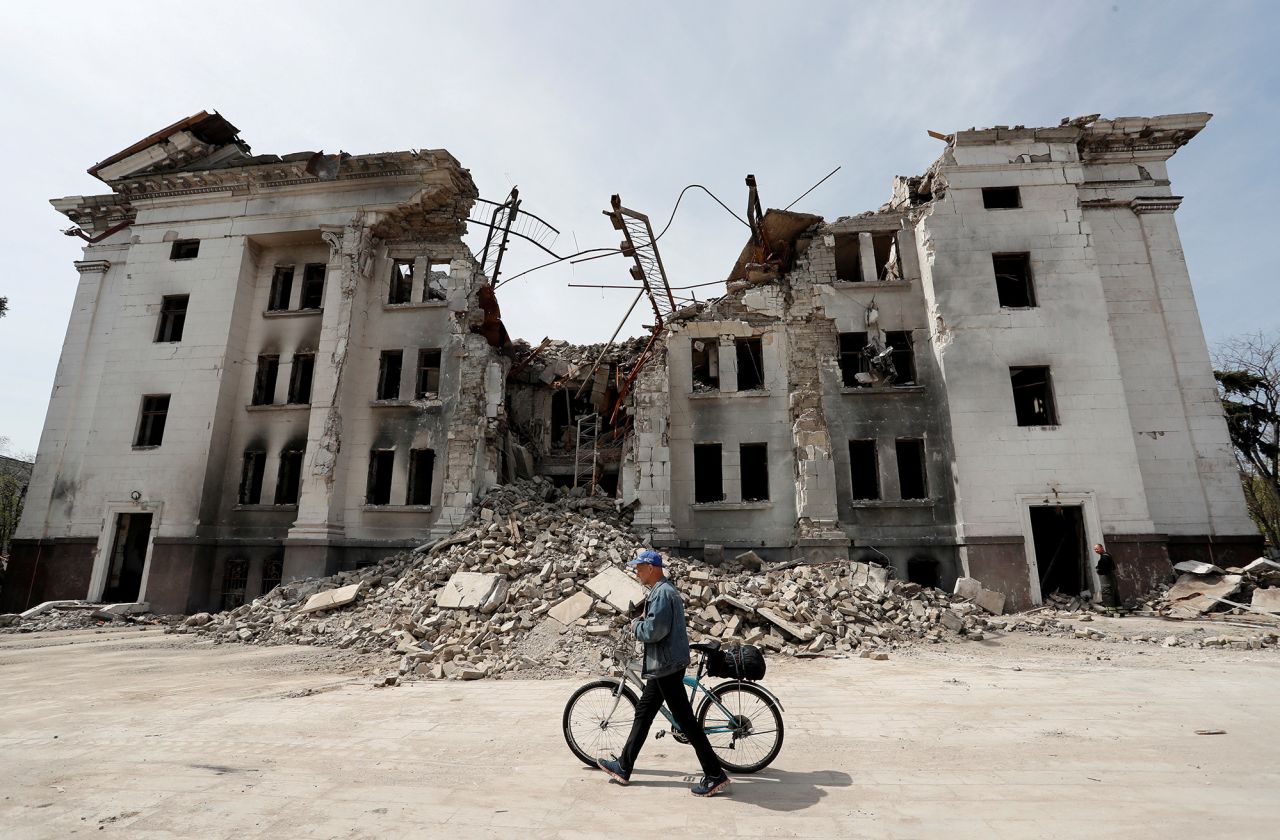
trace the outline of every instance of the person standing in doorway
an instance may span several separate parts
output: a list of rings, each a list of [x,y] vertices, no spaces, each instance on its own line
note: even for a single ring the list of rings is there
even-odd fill
[[[1115,608],[1120,607],[1115,571],[1115,565],[1112,556],[1107,552],[1102,544],[1094,544],[1093,549],[1098,558],[1095,567],[1101,586],[1101,602],[1104,607]]]
[[[643,617],[632,620],[632,632],[644,645],[643,675],[647,683],[637,705],[632,729],[620,756],[613,760],[598,759],[598,766],[613,779],[624,785],[628,784],[637,758],[654,720],[664,702],[697,755],[703,774],[701,782],[690,791],[697,796],[712,796],[727,788],[730,780],[696,719],[683,683],[683,678],[691,658],[683,603],[677,588],[665,577],[662,556],[654,550],[646,550],[628,564],[649,592]]]

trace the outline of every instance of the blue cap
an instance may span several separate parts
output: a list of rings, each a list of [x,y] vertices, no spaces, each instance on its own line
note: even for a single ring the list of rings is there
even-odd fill
[[[643,564],[648,564],[659,568],[663,567],[662,557],[658,552],[650,549],[642,551],[636,558],[628,562],[628,566],[632,567]]]

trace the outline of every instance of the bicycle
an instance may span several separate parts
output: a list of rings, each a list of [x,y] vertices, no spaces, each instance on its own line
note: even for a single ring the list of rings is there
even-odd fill
[[[729,772],[754,773],[768,766],[780,752],[784,737],[781,702],[774,694],[758,684],[740,679],[728,679],[709,688],[702,682],[709,656],[720,652],[720,642],[714,641],[689,645],[701,654],[695,676],[685,676],[683,681],[690,689],[690,702],[692,707],[700,691],[705,695],[695,714],[721,762]],[[576,757],[588,766],[595,767],[598,758],[615,758],[622,749],[633,725],[639,690],[643,691],[644,679],[632,664],[636,656],[635,643],[628,638],[615,651],[614,659],[621,661],[620,676],[594,680],[578,688],[566,703],[562,725],[567,745]],[[670,724],[672,737],[680,743],[689,743],[664,703],[660,711]],[[661,729],[654,738],[662,738],[667,732]]]

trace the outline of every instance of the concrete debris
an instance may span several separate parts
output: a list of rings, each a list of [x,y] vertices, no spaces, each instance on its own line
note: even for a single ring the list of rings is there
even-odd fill
[[[1256,609],[1274,613],[1280,613],[1280,588],[1256,589],[1252,595],[1251,605]]]
[[[1173,567],[1176,572],[1198,575],[1205,575],[1214,574],[1219,575],[1224,574],[1224,570],[1215,565],[1210,564],[1197,561],[1184,561],[1177,564]]]
[[[340,608],[352,603],[356,600],[364,584],[359,583],[328,590],[312,595],[298,611],[299,614],[307,614],[320,611]]]
[[[456,572],[446,583],[437,597],[437,607],[449,609],[479,609],[486,605],[496,604],[498,597],[505,599],[507,592],[507,584],[504,576],[499,574],[487,574],[472,572]]]
[[[582,618],[591,610],[594,602],[590,594],[583,592],[577,592],[551,609],[547,615],[564,625],[569,625]]]
[[[630,613],[634,607],[644,601],[646,596],[644,587],[633,577],[619,567],[608,566],[585,584],[586,590],[606,602],[615,609],[623,613]]]
[[[1168,605],[1165,611],[1167,615],[1177,618],[1193,618],[1213,610],[1219,605],[1215,599],[1230,598],[1240,591],[1243,579],[1243,575],[1206,575],[1182,574],[1166,595]]]

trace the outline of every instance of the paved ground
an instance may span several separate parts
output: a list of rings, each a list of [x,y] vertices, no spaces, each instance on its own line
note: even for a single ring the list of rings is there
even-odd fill
[[[147,838],[630,837],[1005,838],[1275,838],[1280,816],[1280,728],[1274,710],[1280,691],[1280,655],[1273,651],[1193,651],[1019,637],[894,654],[890,661],[772,662],[767,682],[786,702],[787,741],[775,765],[757,776],[738,778],[730,795],[702,801],[689,795],[686,775],[696,768],[691,749],[666,740],[649,742],[631,787],[621,788],[572,760],[559,731],[562,704],[579,680],[422,683],[375,690],[368,679],[327,672],[323,653],[307,648],[220,646],[145,630],[0,637],[0,834],[7,838],[83,835]],[[1197,736],[1196,729],[1224,729],[1225,735]]]

